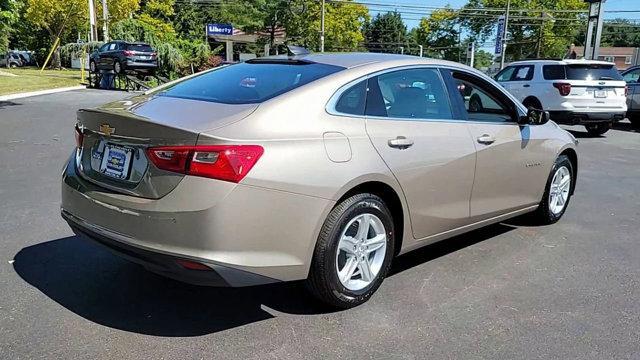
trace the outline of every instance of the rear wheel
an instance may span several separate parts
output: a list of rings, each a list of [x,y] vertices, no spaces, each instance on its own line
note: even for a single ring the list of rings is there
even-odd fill
[[[585,127],[590,136],[599,136],[605,133],[610,129],[611,125],[610,123],[599,123],[597,124],[593,124],[585,125]]]
[[[382,199],[375,195],[365,193],[355,195],[343,201],[334,208],[327,218],[320,233],[312,261],[307,287],[321,301],[334,307],[343,308],[350,308],[366,302],[378,288],[389,270],[394,252],[394,233],[392,216]]]
[[[533,222],[542,225],[552,224],[558,221],[562,216],[566,210],[568,204],[572,194],[574,175],[574,169],[572,163],[566,155],[560,155],[556,160],[547,181],[545,192],[537,210],[532,214]]]
[[[95,73],[96,71],[96,65],[95,61],[91,60],[90,63],[90,67],[89,65],[90,71],[91,73]]]
[[[119,61],[116,61],[114,64],[114,71],[116,74],[120,74],[122,71],[122,66]]]
[[[640,115],[632,115],[628,117],[633,127],[638,128],[640,128]]]

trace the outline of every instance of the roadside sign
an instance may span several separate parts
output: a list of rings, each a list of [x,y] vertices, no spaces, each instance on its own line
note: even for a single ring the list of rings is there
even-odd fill
[[[494,54],[497,55],[501,55],[503,50],[503,40],[505,32],[505,16],[501,15],[498,20],[498,24],[496,38]]]
[[[212,24],[207,24],[206,31],[208,36],[215,35],[232,35],[233,33],[233,26],[230,24],[219,24],[216,23]]]

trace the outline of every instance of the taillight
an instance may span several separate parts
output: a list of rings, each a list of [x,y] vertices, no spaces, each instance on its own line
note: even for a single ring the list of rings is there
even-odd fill
[[[123,50],[123,54],[126,56],[130,56],[134,55],[134,51],[129,50],[125,50],[124,52]]]
[[[75,136],[76,146],[77,148],[81,148],[83,143],[83,134],[79,127],[76,124],[75,129]]]
[[[189,175],[205,177],[233,182],[240,182],[256,163],[263,153],[263,147],[256,145],[218,145],[206,146],[179,146],[153,147],[146,150],[148,156],[152,163],[160,169]]]
[[[567,83],[561,83],[555,82],[557,83],[553,83],[553,86],[558,89],[559,92],[561,96],[566,96],[570,94],[571,90],[571,84]]]

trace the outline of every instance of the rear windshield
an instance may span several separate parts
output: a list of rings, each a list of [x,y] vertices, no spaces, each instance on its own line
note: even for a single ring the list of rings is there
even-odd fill
[[[566,75],[568,80],[622,80],[622,77],[613,65],[589,64],[591,65],[566,65]]]
[[[143,52],[151,52],[153,51],[150,45],[142,44],[128,44],[127,46],[127,50]]]
[[[178,83],[158,94],[162,96],[166,96],[232,104],[260,103],[279,95],[326,76],[344,69],[343,67],[317,63],[297,62],[263,62],[249,63],[245,62],[220,68]]]

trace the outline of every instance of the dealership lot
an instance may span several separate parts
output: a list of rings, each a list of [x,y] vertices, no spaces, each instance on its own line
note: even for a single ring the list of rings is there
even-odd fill
[[[413,252],[396,260],[391,275],[371,301],[353,310],[326,313],[296,283],[245,289],[223,289],[195,287],[158,277],[74,236],[59,215],[60,170],[74,145],[73,130],[76,109],[122,98],[126,93],[82,90],[0,103],[0,259],[0,358],[113,358],[117,357],[174,358],[496,358],[639,358],[640,354],[640,253],[638,229],[640,221],[640,135],[625,121],[601,138],[587,138],[583,127],[569,128],[580,141],[578,186],[567,213],[559,223],[548,227],[527,227],[517,221],[496,225]]]

